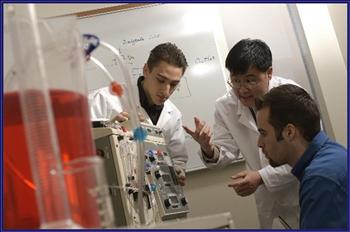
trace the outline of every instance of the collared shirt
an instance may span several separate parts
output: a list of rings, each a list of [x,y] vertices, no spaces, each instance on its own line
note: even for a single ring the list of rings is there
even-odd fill
[[[334,142],[323,132],[319,132],[313,139],[304,153],[293,168],[292,173],[300,180],[299,200],[301,212],[300,213],[300,229],[312,228],[314,229],[329,228],[347,228],[348,213],[347,208],[348,203],[347,198],[347,152],[345,148]]]
[[[144,76],[140,76],[137,82],[137,84],[139,92],[139,98],[141,105],[145,110],[150,118],[153,124],[156,125],[163,109],[164,105],[154,105],[156,104],[150,105],[149,103],[145,92],[143,87],[142,82],[144,80]]]

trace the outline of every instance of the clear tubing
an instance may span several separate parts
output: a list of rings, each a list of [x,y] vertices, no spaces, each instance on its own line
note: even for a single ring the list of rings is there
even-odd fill
[[[110,82],[111,82],[115,81],[111,74],[110,73],[100,61],[96,58],[92,56],[90,56],[90,60],[98,66],[103,72]],[[142,194],[138,194],[138,206],[140,213],[140,220],[142,224],[145,224],[145,219],[141,219],[145,217],[143,213],[143,205]],[[141,173],[143,173],[140,178],[138,179],[138,184],[139,186],[143,186],[144,183],[139,181],[141,178],[143,181],[144,175],[143,168],[140,172],[140,164],[138,167],[138,173]],[[142,154],[144,154],[144,147],[141,147],[137,149],[141,151],[139,152]],[[128,188],[141,192],[143,188]],[[119,187],[117,188],[127,189],[121,186],[114,186],[115,188]],[[129,166],[129,170],[133,170],[130,168]],[[132,87],[130,88],[129,86],[129,89],[132,89]],[[145,161],[140,161],[141,163]],[[132,94],[134,93],[131,94],[134,96],[136,96]],[[103,43],[102,46],[104,46]],[[144,166],[143,164],[142,167]],[[141,200],[140,198],[141,195]]]
[[[131,82],[132,77],[124,62],[123,58],[122,58],[117,49],[116,49],[111,45],[103,41],[100,41],[100,46],[104,47],[112,51],[116,56],[117,60],[120,65],[125,81],[127,89],[125,92],[126,96],[124,95],[120,97],[124,106],[127,105],[130,112],[128,112],[130,117],[130,121],[132,128],[141,128],[141,127],[138,115],[138,110],[136,102],[135,96],[137,96],[134,90],[133,86]],[[140,220],[141,224],[145,224],[145,219],[143,197],[143,190],[145,174],[144,172],[144,168],[145,156],[144,158],[145,150],[143,141],[136,140],[138,157],[139,159],[137,172],[138,174],[137,182],[138,186],[138,205]]]
[[[62,165],[60,161],[60,157],[56,131],[48,88],[47,77],[43,55],[42,41],[40,36],[38,22],[34,4],[16,4],[9,12],[10,33],[13,43],[13,53],[16,64],[16,72],[18,72],[18,82],[20,101],[28,149],[32,175],[35,186],[35,192],[38,206],[41,228],[76,228],[71,218],[64,178],[62,174]],[[16,15],[17,10],[23,12],[25,17],[29,19],[30,38],[27,43],[31,42],[34,44],[27,44],[31,49],[25,48],[21,41],[20,33],[19,16]],[[32,85],[35,79],[38,84],[34,88]],[[33,76],[32,70],[36,71]],[[30,61],[26,60],[30,56]]]
[[[105,67],[98,59],[93,57],[94,56],[90,56],[90,60],[96,64],[100,69],[101,67],[101,69],[108,78],[108,80],[112,82],[113,80],[114,82],[114,80],[111,74],[110,73]]]

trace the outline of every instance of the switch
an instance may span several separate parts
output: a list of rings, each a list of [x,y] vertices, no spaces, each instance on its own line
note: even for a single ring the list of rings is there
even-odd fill
[[[145,189],[146,192],[150,192],[150,189],[149,185],[146,184],[144,189]]]
[[[181,199],[181,204],[184,206],[188,204],[188,203],[185,197],[184,197],[182,198]]]
[[[153,156],[149,156],[149,160],[152,162],[156,161],[155,160],[155,157]]]
[[[168,208],[171,206],[169,199],[165,199],[164,202],[165,207]]]
[[[138,196],[138,192],[136,191],[132,193],[133,195],[134,202],[135,201],[137,201]]]
[[[125,186],[128,191],[128,194],[131,194],[135,191],[131,188],[131,184],[130,183],[126,183]]]
[[[158,172],[160,171],[155,171],[154,174],[157,179],[159,179],[161,176],[162,175]]]

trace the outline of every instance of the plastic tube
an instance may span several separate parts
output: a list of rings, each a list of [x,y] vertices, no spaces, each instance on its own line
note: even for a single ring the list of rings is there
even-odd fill
[[[108,80],[112,82],[113,80],[114,82],[114,80],[111,74],[110,73],[105,67],[98,59],[93,57],[92,55],[90,58],[90,60],[93,62],[101,69],[108,78]]]
[[[67,195],[60,157],[50,97],[48,89],[47,78],[44,61],[42,43],[40,35],[37,17],[34,4],[16,4],[14,8],[10,8],[9,15],[10,33],[13,43],[13,53],[17,72],[20,101],[30,161],[33,179],[36,189],[36,196],[40,219],[40,224],[41,228],[78,228],[71,219]],[[26,48],[21,40],[19,18],[16,13],[22,11],[24,17],[28,17],[29,25],[29,37]],[[31,60],[25,60],[30,56]],[[32,86],[35,80],[36,85]]]
[[[127,108],[131,111],[127,113],[129,113],[131,126],[134,128],[134,136],[135,138],[135,133],[142,132],[142,127],[141,129],[140,121],[138,115],[138,110],[135,96],[139,96],[135,92],[131,81],[132,77],[131,73],[129,71],[126,66],[122,57],[119,53],[118,50],[111,45],[103,41],[100,41],[100,46],[109,49],[112,53],[116,55],[117,61],[120,65],[123,75],[127,89],[128,90],[123,92],[127,93],[121,96],[120,97],[123,107],[127,106]],[[138,159],[139,160],[137,172],[138,174],[137,185],[138,183],[138,207],[140,219],[141,224],[145,224],[145,219],[143,197],[143,190],[145,174],[144,170],[145,156],[144,158],[145,151],[144,144],[142,140],[136,139]],[[101,66],[97,64],[95,58],[95,63],[101,68],[111,81],[113,81],[110,76],[108,71],[104,70],[103,65]]]

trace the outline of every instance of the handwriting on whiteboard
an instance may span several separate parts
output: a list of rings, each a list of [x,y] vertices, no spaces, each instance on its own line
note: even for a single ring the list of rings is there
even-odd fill
[[[200,57],[196,57],[195,61],[193,62],[196,64],[209,62],[213,60],[215,60],[215,56],[213,55],[207,55],[209,56]]]
[[[160,38],[160,34],[159,33],[155,33],[155,34],[144,35],[138,36],[134,38],[124,39],[122,40],[121,45],[125,46],[132,45],[130,46],[135,46],[135,45],[143,42],[147,40],[151,40]]]
[[[145,41],[145,40],[142,36],[138,36],[140,37],[129,39],[123,39],[122,41],[122,45],[130,45],[134,46],[136,44],[140,42]]]

